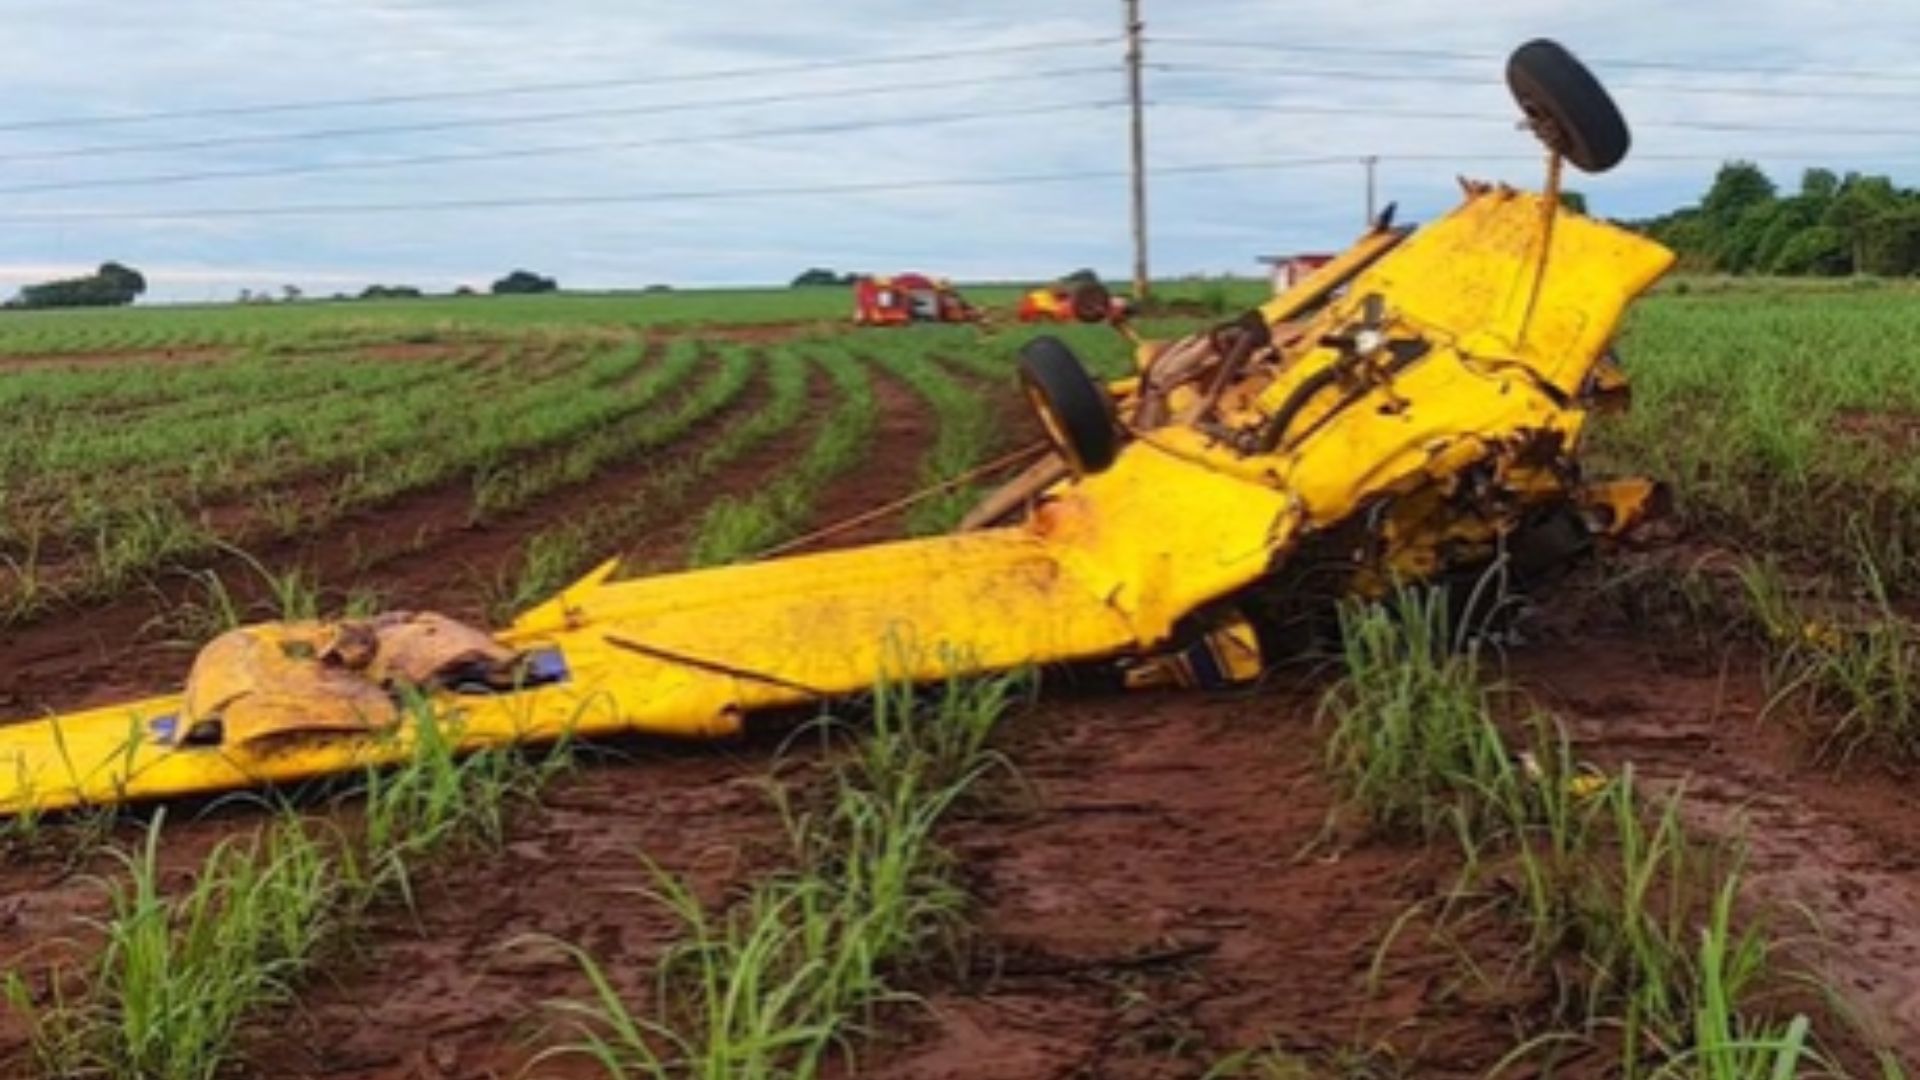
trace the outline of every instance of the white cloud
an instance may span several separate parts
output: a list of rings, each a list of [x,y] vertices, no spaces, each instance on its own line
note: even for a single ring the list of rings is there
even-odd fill
[[[1894,3],[1838,5],[1792,0],[1675,4],[1652,0],[1486,0],[1469,8],[1423,1],[1147,0],[1150,72],[1152,160],[1163,165],[1374,153],[1411,159],[1382,163],[1382,191],[1416,217],[1445,209],[1456,172],[1533,179],[1532,144],[1501,121],[1393,117],[1364,110],[1509,114],[1498,61],[1386,58],[1282,48],[1310,44],[1501,53],[1530,36],[1556,36],[1594,60],[1636,122],[1636,157],[1611,176],[1578,180],[1602,213],[1651,213],[1697,196],[1719,155],[1755,157],[1787,181],[1805,164],[1916,171],[1920,137],[1837,135],[1845,127],[1911,128],[1920,81],[1850,80],[1608,66],[1608,59],[1655,59],[1793,70],[1906,68],[1920,45],[1920,25]],[[10,10],[0,53],[9,88],[0,121],[652,76],[1117,34],[1120,5],[1112,0],[978,1],[941,7],[869,0],[803,6],[751,0],[722,4],[571,0],[532,5],[491,0],[187,0],[129,5],[79,0]],[[215,287],[294,283],[330,291],[357,281],[478,282],[525,265],[577,286],[778,281],[807,265],[918,267],[965,276],[1046,275],[1086,263],[1117,272],[1128,263],[1124,181],[1104,178],[1076,184],[910,190],[844,196],[318,217],[0,225],[9,269],[82,268],[112,257],[144,268],[158,296],[202,300]],[[643,87],[102,127],[0,130],[0,159],[84,146],[478,118],[976,77],[978,87],[692,112],[15,163],[0,186],[674,136],[1116,98],[1119,70],[1041,84],[1018,77],[1051,68],[1118,61],[1109,47]],[[701,191],[1123,169],[1124,114],[1109,110],[424,167],[6,196],[0,217],[54,210],[118,211]],[[1251,269],[1255,252],[1340,244],[1357,225],[1361,171],[1342,166],[1156,178],[1151,195],[1157,270]],[[1670,121],[1806,126],[1814,135],[1707,132],[1661,126]],[[1270,45],[1267,49],[1205,49],[1173,43],[1182,36]],[[1755,87],[1774,96],[1678,94],[1674,87]],[[1170,103],[1199,97],[1270,108],[1231,112]],[[1892,95],[1854,100],[1785,94],[1796,87]],[[1393,78],[1441,72],[1456,84]]]

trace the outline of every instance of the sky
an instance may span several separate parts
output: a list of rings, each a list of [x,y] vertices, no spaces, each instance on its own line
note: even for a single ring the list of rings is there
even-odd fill
[[[1047,278],[1086,265],[1123,280],[1130,264],[1120,0],[970,0],[966,3],[601,0],[168,0],[164,3],[0,1],[0,291],[118,259],[146,272],[152,302],[229,299],[242,288],[329,294],[383,281],[443,290],[528,267],[574,289],[782,283],[809,266],[871,271],[918,269],[965,279]],[[1380,199],[1398,201],[1403,221],[1432,218],[1456,201],[1458,175],[1538,183],[1537,145],[1512,123],[1501,58],[1524,39],[1551,36],[1583,56],[1615,93],[1634,130],[1634,152],[1611,174],[1573,179],[1596,214],[1632,218],[1696,200],[1722,159],[1755,159],[1786,186],[1809,164],[1920,177],[1920,22],[1909,0],[1693,0],[1340,0],[1144,0],[1151,254],[1154,276],[1256,272],[1256,255],[1337,248],[1353,238],[1365,213],[1362,156],[1377,155]]]

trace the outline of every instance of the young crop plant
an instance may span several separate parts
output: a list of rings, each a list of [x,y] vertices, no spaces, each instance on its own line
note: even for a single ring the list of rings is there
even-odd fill
[[[1597,454],[1608,466],[1661,478],[1674,486],[1682,518],[1717,539],[1763,553],[1824,563],[1842,538],[1861,537],[1897,599],[1920,590],[1920,468],[1911,452],[1920,406],[1920,364],[1912,347],[1912,291],[1780,290],[1756,284],[1710,297],[1659,295],[1635,307],[1620,347],[1633,379],[1633,409],[1605,418],[1593,430]]]
[[[109,915],[95,927],[104,941],[77,999],[35,1003],[17,979],[8,987],[10,1004],[31,1023],[37,1062],[49,1075],[123,1077],[145,1080],[213,1080],[231,1067],[241,1024],[290,999],[330,929],[336,887],[332,857],[296,817],[281,818],[250,840],[229,840],[216,847],[199,866],[185,892],[171,897],[162,891],[159,855],[164,814],[154,820],[137,852],[121,855],[126,877],[108,882]]]
[[[594,992],[585,1000],[557,1001],[551,1007],[573,1036],[542,1053],[533,1067],[566,1058],[592,1063],[607,1077],[778,1080],[819,1076],[837,1060],[850,1061],[874,1008],[908,999],[889,983],[892,972],[956,933],[965,898],[935,831],[941,820],[993,764],[984,742],[1010,701],[1012,682],[955,682],[936,701],[915,700],[906,689],[883,687],[875,696],[876,725],[854,756],[836,768],[824,796],[797,810],[793,799],[779,794],[795,863],[715,914],[706,910],[689,887],[656,868],[657,886],[643,897],[666,907],[682,925],[683,937],[661,960],[653,1009],[635,1008],[614,987],[603,964],[583,948],[558,944],[581,968]]]
[[[368,769],[361,784],[349,796],[360,801],[360,826],[356,840],[345,847],[341,870],[355,908],[394,899],[410,910],[416,907],[416,871],[453,852],[496,849],[504,840],[508,819],[515,807],[534,804],[547,784],[571,766],[571,745],[565,741],[537,755],[509,746],[462,754],[457,751],[455,733],[460,718],[437,716],[426,698],[411,694],[405,702],[413,741],[409,760],[397,769]]]
[[[307,569],[297,566],[276,571],[253,555],[233,545],[221,543],[215,547],[242,563],[263,594],[251,605],[214,568],[185,572],[198,593],[198,599],[183,599],[165,619],[177,643],[196,647],[226,632],[263,617],[278,621],[311,621],[321,618],[324,606],[320,584]]]
[[[741,423],[723,427],[702,451],[678,453],[676,444],[722,413],[742,395],[756,371],[766,366],[757,355],[736,346],[719,351],[714,375],[700,384],[673,412],[631,434],[635,444],[665,456],[623,500],[558,523],[534,535],[523,546],[521,559],[485,586],[485,606],[492,616],[503,622],[572,581],[639,528],[667,519],[690,497],[698,480],[747,452],[797,420],[805,395],[805,368],[801,365],[778,365],[769,376],[772,401]]]
[[[912,387],[934,410],[937,426],[934,437],[919,466],[920,486],[931,487],[952,481],[984,462],[1001,437],[996,411],[982,395],[948,374],[923,349],[916,354],[901,350],[877,352],[873,359],[894,376]],[[908,534],[921,535],[943,532],[956,525],[981,494],[976,486],[954,488],[911,508],[906,523]]]
[[[1855,556],[1856,595],[1836,596],[1831,583],[1815,582],[1811,591],[1794,589],[1776,562],[1748,562],[1742,573],[1751,617],[1763,632],[1769,651],[1767,675],[1772,691],[1768,712],[1796,703],[1808,727],[1816,733],[1818,756],[1842,767],[1865,751],[1887,761],[1902,762],[1920,759],[1920,628],[1903,614],[1869,545],[1859,544]]]
[[[843,348],[817,351],[815,358],[833,382],[840,403],[821,423],[811,443],[789,470],[781,473],[753,495],[745,498],[724,497],[709,505],[697,528],[690,560],[694,566],[717,565],[748,557],[795,534],[812,512],[815,501],[828,483],[856,467],[870,444],[878,419],[878,408],[866,367]]]
[[[670,442],[667,432],[681,414],[681,409],[653,410],[665,393],[684,384],[702,365],[706,355],[694,338],[681,338],[669,344],[657,364],[601,390],[623,402],[622,411],[597,428],[552,453],[476,473],[474,506],[470,517],[475,521],[521,507],[550,490],[586,481],[605,466]],[[711,366],[712,374],[688,396],[691,401],[712,399],[717,388],[730,397],[745,383],[737,362],[726,360]]]
[[[1328,694],[1326,712],[1335,720],[1326,760],[1343,794],[1378,826],[1457,844],[1464,864],[1460,881],[1438,909],[1439,937],[1455,941],[1453,923],[1493,917],[1512,922],[1526,933],[1525,949],[1491,965],[1462,956],[1475,979],[1548,981],[1557,1025],[1525,1041],[1495,1072],[1523,1061],[1555,1061],[1568,1043],[1606,1050],[1626,1077],[1794,1076],[1831,1066],[1805,1015],[1778,1012],[1774,999],[1785,983],[1820,984],[1815,975],[1782,970],[1778,944],[1763,917],[1741,919],[1737,907],[1743,859],[1741,843],[1697,844],[1684,827],[1682,790],[1648,802],[1629,767],[1611,779],[1580,765],[1559,725],[1537,713],[1523,726],[1518,751],[1493,716],[1474,654],[1457,652],[1439,594],[1401,594],[1391,606],[1349,610],[1343,620],[1347,677]],[[1402,917],[1381,947],[1381,955],[1424,906]]]
[[[1331,724],[1325,752],[1326,762],[1346,801],[1363,809],[1374,827],[1388,832],[1407,831],[1428,839],[1459,827],[1479,836],[1492,824],[1514,782],[1512,760],[1489,711],[1477,653],[1450,616],[1444,593],[1402,590],[1390,606],[1354,605],[1342,610],[1343,654],[1347,676],[1324,700],[1321,717]]]

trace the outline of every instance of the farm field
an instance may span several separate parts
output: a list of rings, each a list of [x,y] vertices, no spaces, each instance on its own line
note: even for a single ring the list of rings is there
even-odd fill
[[[1460,654],[1419,638],[1431,607],[1349,616],[1345,651],[1279,671],[1249,692],[1112,692],[1051,678],[850,706],[847,726],[768,729],[716,748],[634,744],[421,764],[272,809],[250,799],[8,825],[0,874],[1,1074],[328,1077],[646,1076],[1139,1077],[1766,1075],[1779,1046],[1802,1039],[1832,1075],[1892,1076],[1920,1056],[1920,808],[1908,781],[1920,756],[1920,465],[1920,289],[1872,281],[1838,289],[1708,280],[1670,283],[1638,306],[1621,341],[1635,406],[1596,429],[1593,464],[1670,482],[1675,518],[1526,601],[1511,631]],[[0,321],[0,718],[16,720],[170,688],[200,643],[239,621],[414,608],[497,624],[615,553],[636,573],[739,560],[793,541],[831,547],[947,529],[982,490],[974,483],[815,541],[807,537],[1039,440],[1012,376],[1022,326],[852,331],[831,289],[9,314]],[[1492,755],[1379,776],[1354,741],[1450,709]],[[1260,296],[1242,284],[1183,287],[1181,317],[1145,319],[1149,334],[1191,330]],[[1063,331],[1107,375],[1127,370],[1125,344],[1103,327]],[[1519,778],[1520,751],[1550,778],[1594,777],[1602,793],[1556,800]],[[219,912],[224,934],[194,937],[195,913]]]

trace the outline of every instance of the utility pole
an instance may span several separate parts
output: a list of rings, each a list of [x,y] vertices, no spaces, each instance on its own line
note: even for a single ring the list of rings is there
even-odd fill
[[[1127,44],[1126,61],[1131,111],[1130,149],[1131,155],[1131,224],[1134,248],[1133,293],[1138,300],[1147,298],[1149,289],[1142,70],[1142,25],[1139,0],[1125,0],[1126,36]]]
[[[1376,195],[1375,172],[1379,158],[1373,154],[1360,158],[1365,170],[1365,217],[1362,228],[1370,228],[1376,217]]]

